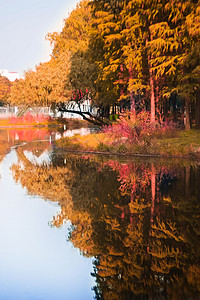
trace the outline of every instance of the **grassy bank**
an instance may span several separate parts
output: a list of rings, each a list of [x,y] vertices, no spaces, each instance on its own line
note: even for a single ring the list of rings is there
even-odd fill
[[[133,142],[132,140],[126,137],[118,137],[113,138],[111,134],[107,132],[92,134],[85,136],[81,136],[77,135],[73,137],[69,138],[63,138],[56,142],[57,146],[64,149],[83,151],[100,152],[105,152],[119,154],[117,153],[132,154],[137,154],[152,155],[168,157],[174,156],[179,157],[192,156],[190,157],[200,158],[200,130],[195,130],[193,129],[189,131],[180,130],[176,130],[171,136],[148,136],[137,140]]]

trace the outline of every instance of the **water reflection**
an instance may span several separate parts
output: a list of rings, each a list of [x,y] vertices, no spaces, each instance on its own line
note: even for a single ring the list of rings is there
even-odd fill
[[[10,149],[10,145],[7,133],[6,131],[0,131],[0,163],[1,161],[5,155],[9,152]]]
[[[37,148],[37,151],[40,152],[50,148],[51,144],[55,141],[63,137],[70,137],[77,134],[84,135],[98,131],[98,128],[78,128],[74,129],[73,127],[68,128],[64,125],[57,128],[45,127],[40,128],[36,127],[27,127],[23,128],[19,126],[14,128],[0,129],[0,162],[6,154],[10,151],[11,147],[21,145],[22,142],[33,142],[36,144],[30,144],[29,148],[33,151],[33,148]]]
[[[13,148],[4,158],[0,165],[0,190],[1,194],[0,201],[0,238],[1,242],[0,253],[0,299],[19,300],[33,300],[40,299],[44,300],[67,299],[92,299],[92,294],[91,287],[92,281],[90,275],[92,268],[92,259],[87,259],[80,255],[78,250],[73,248],[71,243],[66,243],[66,236],[70,222],[58,230],[56,230],[48,225],[49,220],[60,211],[59,203],[50,201],[45,201],[36,195],[32,196],[27,194],[27,190],[22,188],[21,184],[17,184],[14,182],[10,168],[13,164],[22,162],[19,156],[20,150],[17,154]],[[46,142],[42,146],[40,142],[28,144],[23,144],[22,157],[31,152],[36,157],[42,157],[37,153],[42,153],[45,148],[51,150]],[[32,162],[28,156],[27,161],[36,166],[36,162]]]
[[[139,160],[123,161],[98,157],[87,157],[58,153],[53,148],[50,155],[51,160],[49,166],[33,163],[25,154],[26,146],[17,149],[18,161],[12,168],[14,178],[26,188],[30,194],[37,194],[54,202],[58,201],[61,207],[61,212],[52,218],[51,225],[60,228],[67,219],[71,221],[72,226],[68,237],[75,247],[79,249],[84,256],[95,257],[93,275],[97,284],[93,287],[96,299],[198,299],[200,295],[200,255],[199,251],[200,241],[200,168],[198,164],[182,161],[182,165],[175,161]]]
[[[68,225],[59,230],[55,230],[47,225],[53,214],[59,211],[59,207],[52,205],[36,196],[32,197],[27,195],[25,190],[21,189],[20,185],[14,185],[10,177],[9,180],[4,171],[0,183],[1,196],[0,203],[0,238],[1,242],[0,253],[0,300],[37,300],[74,299],[72,300],[82,299],[87,300],[92,298],[90,273],[92,270],[92,264],[90,259],[84,259],[79,254],[77,250],[73,249],[71,244],[66,242],[66,234]],[[14,153],[10,153],[3,162],[4,168],[8,161],[14,160]]]

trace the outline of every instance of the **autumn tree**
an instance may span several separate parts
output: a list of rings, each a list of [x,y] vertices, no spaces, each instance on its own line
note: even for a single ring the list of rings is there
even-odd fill
[[[46,106],[52,106],[61,101],[69,100],[70,96],[70,85],[68,77],[69,71],[70,59],[68,53],[64,52],[56,60],[52,58],[49,62],[41,64],[36,67],[36,79],[35,86],[38,92],[38,95],[42,102]]]
[[[12,84],[11,83],[8,78],[5,77],[0,75],[0,104],[1,106],[7,104],[8,102],[8,100]]]
[[[124,88],[121,89],[121,93],[125,91],[129,96],[131,100],[131,106],[134,112],[136,108],[136,94],[144,94],[150,101],[145,103],[146,110],[150,105],[152,122],[155,120],[156,108],[158,101],[162,104],[163,97],[169,97],[172,92],[176,90],[183,96],[184,89],[179,83],[179,78],[186,73],[186,68],[184,68],[186,57],[199,38],[199,20],[198,1],[152,1],[154,0],[142,1],[129,0],[127,1],[92,1],[95,16],[94,25],[96,32],[95,46],[99,45],[102,51],[96,51],[96,58],[102,71],[99,76],[102,81],[106,74],[111,77],[111,83],[123,82]],[[187,101],[188,97],[186,97],[186,120],[188,120],[188,108]],[[107,78],[104,82],[109,82]]]
[[[185,58],[183,62],[183,67],[182,72],[179,77],[179,84],[178,89],[179,91],[185,99],[186,109],[186,126],[188,130],[190,128],[192,109],[189,107],[193,108],[194,114],[194,118],[196,122],[196,127],[200,129],[200,79],[199,81],[200,75],[200,45],[199,41],[200,35],[200,10],[199,1],[191,1],[191,3],[185,3],[191,6],[190,10],[188,10],[188,6],[186,6],[188,13],[186,17],[185,26],[184,31],[185,29],[185,41],[187,41],[187,50],[185,54]]]
[[[123,5],[123,1],[91,1],[93,17],[89,51],[91,60],[95,62],[98,67],[98,76],[96,82],[97,92],[96,96],[99,104],[103,106],[107,109],[111,106],[113,106],[113,110],[119,98],[125,93],[127,86],[126,78],[124,76],[124,68],[121,43],[121,35],[122,25],[120,15]]]
[[[36,87],[36,74],[33,70],[29,70],[25,72],[25,77],[26,78],[17,80],[13,83],[9,97],[9,100],[12,105],[15,105],[19,107],[19,114],[23,114],[28,108],[42,104],[42,102],[40,98],[39,97],[38,91]]]
[[[65,74],[64,78],[69,80],[70,87],[72,92],[76,92],[78,90],[82,90],[82,94],[86,92],[86,88],[88,89],[92,86],[90,77],[94,74],[93,66],[90,66],[86,56],[83,54],[87,51],[88,47],[89,32],[91,20],[90,6],[88,6],[88,1],[81,1],[77,6],[65,20],[64,26],[60,34],[56,33],[48,34],[47,38],[50,42],[53,48],[52,53],[52,61],[54,64],[58,60],[63,61],[62,56],[67,55],[69,59],[68,64],[68,74]]]
[[[82,65],[82,61],[80,62],[82,55],[77,53],[83,52],[83,49],[87,49],[88,31],[88,23],[90,19],[90,9],[87,5],[87,1],[82,1],[65,21],[65,24],[61,33],[60,34],[56,33],[48,34],[47,38],[53,47],[52,56],[49,62],[39,64],[34,71],[30,70],[25,73],[25,78],[15,83],[11,93],[10,100],[13,104],[29,107],[34,106],[50,106],[55,110],[58,103],[65,103],[71,100],[75,89],[77,90],[77,83],[75,79],[79,75],[73,71],[77,70],[80,74],[79,69],[73,69],[74,65],[71,61],[75,55],[76,64]],[[83,87],[78,84],[78,88],[80,91]],[[73,65],[71,72],[70,71],[70,66]],[[90,65],[88,69],[90,73]]]

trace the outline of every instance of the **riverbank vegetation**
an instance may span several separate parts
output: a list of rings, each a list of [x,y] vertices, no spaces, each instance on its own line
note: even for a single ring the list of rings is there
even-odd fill
[[[4,97],[4,102],[24,108],[39,106],[51,107],[52,111],[69,111],[68,105],[72,100],[79,105],[86,99],[90,99],[92,105],[97,107],[97,117],[108,124],[109,119],[117,118],[124,111],[130,111],[133,119],[140,123],[129,128],[130,137],[124,131],[122,118],[113,126],[103,130],[104,134],[98,136],[99,142],[94,148],[118,149],[119,153],[130,151],[156,154],[159,148],[161,154],[170,152],[174,155],[179,155],[181,148],[184,155],[194,151],[198,145],[198,141],[194,141],[186,151],[181,142],[177,149],[170,150],[169,135],[175,132],[172,127],[176,125],[187,130],[193,127],[197,129],[200,128],[200,21],[200,8],[198,0],[164,0],[160,1],[146,0],[138,1],[132,0],[110,1],[104,0],[100,1],[94,0],[92,1],[81,1],[65,20],[64,26],[61,32],[48,33],[47,38],[52,46],[52,55],[50,61],[38,65],[35,70],[26,71],[24,78],[16,81],[6,89],[8,96]],[[146,116],[147,120],[139,120],[142,115]],[[148,127],[143,128],[145,121]],[[173,136],[173,144],[177,141]],[[167,140],[163,147],[163,139]],[[93,148],[88,141],[87,146]],[[106,142],[107,136],[110,140]]]
[[[178,129],[174,123],[170,122],[161,122],[156,121],[154,125],[151,122],[151,116],[147,113],[138,114],[136,118],[129,112],[122,115],[117,122],[112,125],[104,127],[100,133],[95,134],[91,134],[87,136],[81,136],[77,135],[70,138],[64,138],[56,142],[58,147],[70,150],[97,152],[104,152],[116,154],[131,154],[165,156],[187,156],[200,157],[200,131],[195,129],[188,131]]]

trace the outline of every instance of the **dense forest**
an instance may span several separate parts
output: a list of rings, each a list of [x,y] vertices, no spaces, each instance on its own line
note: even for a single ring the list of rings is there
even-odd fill
[[[92,100],[92,103],[100,108],[102,115],[107,116],[111,113],[116,114],[116,107],[121,110],[129,108],[134,114],[142,110],[151,111],[151,121],[154,122],[156,118],[169,119],[184,125],[188,130],[193,123],[200,129],[200,44],[199,40],[200,34],[200,5],[198,0],[110,0],[94,0],[92,1],[81,1],[65,20],[64,27],[60,33],[49,33],[46,37],[52,45],[52,53],[51,58],[48,62],[39,64],[36,69],[25,72],[25,78],[14,82],[9,95],[9,103],[16,105],[32,106],[37,105],[50,106],[54,109],[72,100],[81,103],[86,97]]]

